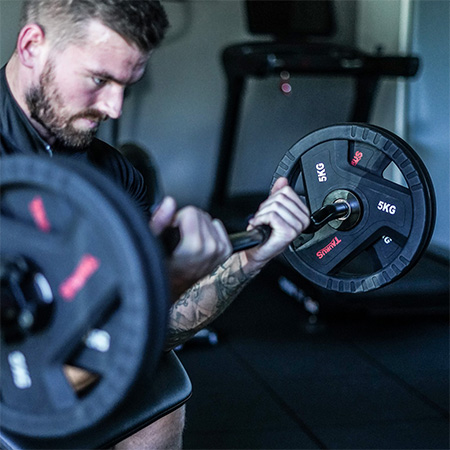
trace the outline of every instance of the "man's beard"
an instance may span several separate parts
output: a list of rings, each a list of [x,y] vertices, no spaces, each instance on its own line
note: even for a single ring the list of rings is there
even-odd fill
[[[74,115],[70,115],[64,112],[64,107],[62,99],[55,82],[54,65],[49,61],[44,68],[39,80],[39,84],[31,88],[26,95],[26,101],[32,118],[44,127],[56,141],[54,145],[57,149],[60,145],[71,148],[75,151],[86,148],[92,141],[98,129],[100,122],[107,118],[98,111],[94,109],[87,109]],[[85,130],[81,130],[74,127],[74,122],[81,118],[99,122],[97,126],[93,128]]]

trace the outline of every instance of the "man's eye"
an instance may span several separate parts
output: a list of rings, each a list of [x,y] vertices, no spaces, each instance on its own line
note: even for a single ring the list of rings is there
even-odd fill
[[[96,86],[104,86],[102,85],[106,84],[106,80],[102,78],[97,77],[93,77],[93,81]]]

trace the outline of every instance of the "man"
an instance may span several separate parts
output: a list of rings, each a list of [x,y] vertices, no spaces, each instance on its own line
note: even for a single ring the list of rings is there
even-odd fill
[[[26,0],[15,52],[0,73],[0,150],[2,155],[18,153],[34,153],[49,157],[54,154],[62,154],[94,164],[124,187],[148,216],[151,229],[157,235],[169,226],[178,226],[181,237],[180,242],[168,261],[169,272],[174,302],[169,313],[167,349],[171,349],[188,339],[222,313],[244,287],[272,258],[280,253],[309,223],[309,211],[282,177],[277,181],[269,198],[263,202],[248,227],[269,224],[273,230],[267,242],[259,247],[231,255],[231,245],[222,223],[195,207],[185,207],[178,211],[173,198],[166,198],[151,215],[152,205],[145,204],[146,192],[142,177],[116,150],[94,138],[101,121],[121,116],[124,89],[142,77],[151,52],[160,42],[168,25],[166,15],[159,2],[149,0]],[[119,444],[116,448],[181,448],[181,435],[184,419],[184,410],[178,410]]]

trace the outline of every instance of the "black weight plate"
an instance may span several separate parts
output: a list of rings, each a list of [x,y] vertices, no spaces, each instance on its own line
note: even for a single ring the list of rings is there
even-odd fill
[[[148,225],[138,209],[130,206],[131,199],[123,195],[121,187],[111,190],[108,183],[104,183],[104,177],[92,177],[91,167],[68,158],[58,158],[54,161],[59,165],[81,173],[94,183],[101,193],[111,201],[126,222],[130,236],[134,240],[137,252],[144,262],[144,267],[147,271],[145,280],[150,291],[149,302],[150,313],[155,324],[166,324],[169,306],[167,281],[163,264],[164,257],[157,240],[152,237],[148,240],[149,230]],[[138,390],[141,383],[149,383],[155,366],[159,358],[159,351],[150,351],[146,355],[140,377],[135,384]],[[70,362],[77,367],[84,367],[88,358],[98,359],[98,353],[87,347],[83,347]],[[161,333],[161,327],[156,326],[149,330],[149,338],[153,349],[161,349],[165,342],[165,333]],[[112,317],[99,329],[108,331],[108,328],[114,327],[114,321]],[[156,301],[152,301],[155,297]]]
[[[303,197],[312,213],[322,207],[326,198],[335,198],[350,191],[360,202],[362,213],[356,224],[348,230],[343,230],[329,223],[306,240],[303,235],[283,253],[291,265],[305,278],[326,289],[344,293],[369,291],[390,283],[411,269],[425,250],[431,238],[435,221],[435,198],[430,176],[420,158],[408,144],[392,133],[379,127],[363,124],[341,124],[320,129],[306,136],[298,142],[285,154],[274,175],[272,184],[281,176],[287,177],[291,186]]]
[[[160,354],[166,323],[160,318],[166,315],[167,301],[164,277],[158,246],[148,230],[143,227],[140,237],[130,230],[129,221],[91,180],[99,180],[117,201],[130,202],[127,196],[110,181],[93,169],[86,167],[78,171],[48,159],[24,157],[9,157],[1,159],[1,256],[21,255],[38,266],[52,287],[57,302],[49,326],[18,343],[1,343],[1,391],[2,427],[12,432],[31,437],[62,437],[85,430],[105,417],[121,404],[138,377],[148,357],[154,362]],[[80,366],[98,375],[99,379],[93,388],[81,395],[76,393],[64,374],[63,366],[78,363],[77,358],[81,359]],[[93,340],[98,350],[87,349],[85,337],[89,333],[99,329],[109,334],[99,333],[103,340]],[[154,250],[145,260],[137,241],[154,242]],[[29,379],[28,388],[19,385],[14,357],[18,360],[22,377]],[[37,198],[44,207],[31,214],[30,207]],[[106,335],[107,350],[102,352],[98,345],[105,342]],[[130,216],[139,217],[137,210]],[[133,211],[134,205],[129,204],[129,210]],[[154,279],[161,280],[154,284],[150,280]]]

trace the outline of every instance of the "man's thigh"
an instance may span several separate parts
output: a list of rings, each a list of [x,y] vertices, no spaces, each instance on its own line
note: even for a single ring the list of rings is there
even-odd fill
[[[157,421],[139,431],[133,435],[115,445],[113,450],[148,450],[157,449],[178,450],[182,450],[182,437],[185,421],[185,404],[172,413],[168,414]]]

